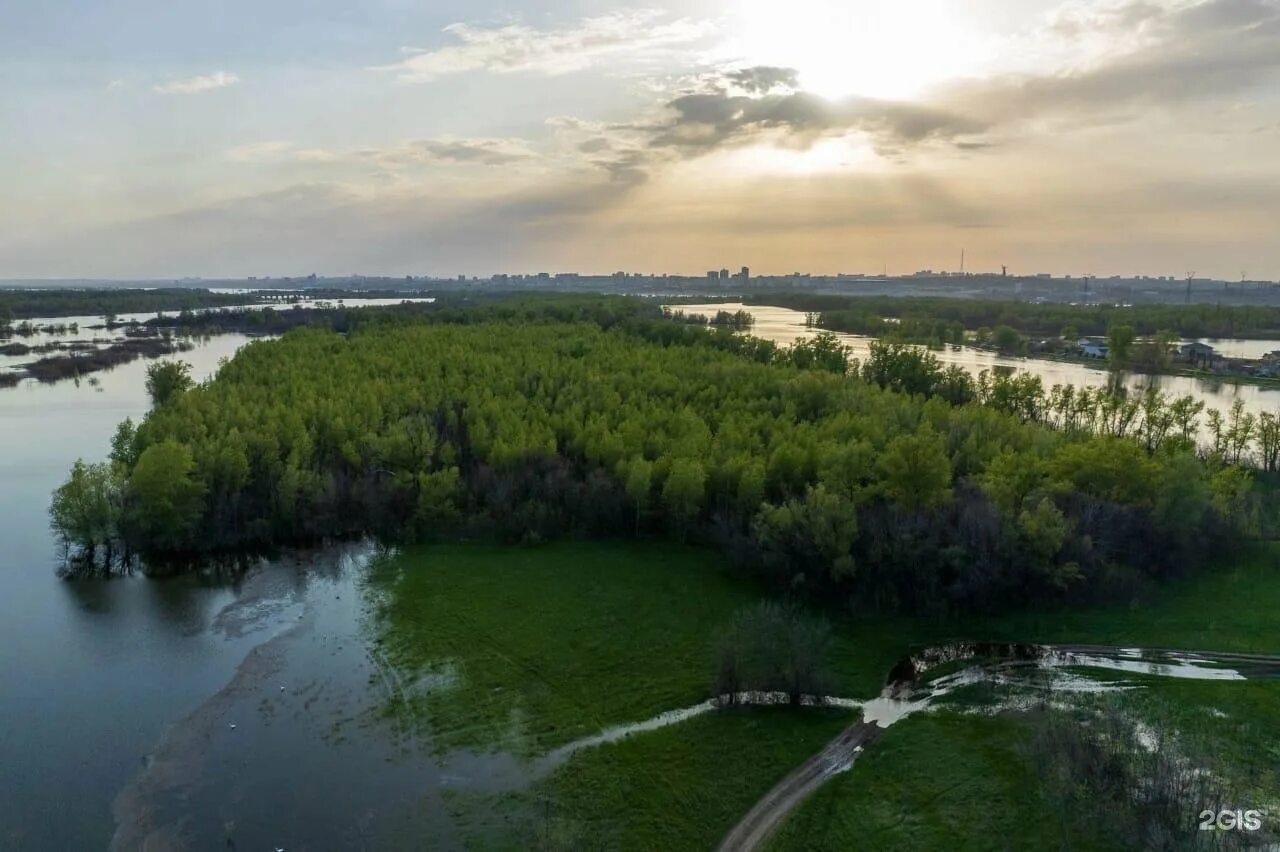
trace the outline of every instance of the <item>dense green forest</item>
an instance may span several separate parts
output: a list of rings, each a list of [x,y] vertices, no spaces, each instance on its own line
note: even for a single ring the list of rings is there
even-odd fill
[[[774,305],[820,314],[819,325],[829,330],[922,342],[960,343],[965,330],[994,329],[1004,326],[1024,334],[1046,337],[1081,335],[1104,336],[1113,326],[1126,325],[1145,337],[1167,329],[1187,338],[1209,337],[1230,338],[1235,337],[1280,338],[1280,308],[1261,306],[1224,306],[1207,304],[1115,306],[958,299],[935,297],[910,298],[882,296],[845,297],[810,294],[780,293],[752,296],[750,303]]]
[[[1148,576],[1191,571],[1234,541],[1248,518],[1250,476],[1218,453],[1202,460],[1193,447],[1195,411],[1178,413],[1164,400],[1144,417],[1108,409],[1105,400],[1075,394],[1041,411],[1043,391],[1016,377],[961,378],[928,362],[928,354],[885,344],[862,369],[862,378],[846,375],[847,355],[828,335],[789,350],[746,336],[664,321],[637,301],[607,298],[530,300],[412,315],[368,316],[346,335],[312,327],[248,346],[204,385],[165,392],[142,424],[122,423],[109,463],[78,466],[54,500],[55,525],[73,545],[152,554],[196,554],[369,532],[400,541],[462,535],[529,542],[562,535],[660,535],[715,543],[788,589],[843,593],[873,606],[914,610],[991,607],[1045,597],[1093,597]]]
[[[0,290],[0,324],[17,319],[38,317],[81,316],[103,316],[111,314],[191,310],[210,307],[238,305],[259,301],[259,297],[253,294],[236,294],[214,293],[206,289],[187,288],[131,289],[67,289],[38,290]]]

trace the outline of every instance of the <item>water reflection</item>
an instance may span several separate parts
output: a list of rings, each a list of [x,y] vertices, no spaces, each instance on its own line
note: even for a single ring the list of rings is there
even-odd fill
[[[1101,365],[1097,368],[1074,363],[1005,356],[993,352],[965,347],[950,346],[934,353],[945,366],[958,365],[974,376],[985,370],[1013,373],[1028,372],[1040,376],[1047,390],[1056,384],[1084,387],[1108,387],[1112,375]],[[1235,400],[1243,400],[1248,411],[1280,413],[1280,389],[1192,377],[1127,373],[1121,379],[1130,392],[1139,392],[1151,386],[1172,396],[1189,395],[1227,416]],[[781,307],[720,303],[700,305],[674,305],[670,307],[688,314],[714,315],[716,311],[747,311],[756,319],[751,334],[785,345],[814,336],[820,330],[805,327],[805,313]],[[867,359],[874,338],[836,332],[836,337],[852,350],[853,358]],[[1265,351],[1280,349],[1280,341],[1236,341],[1249,351],[1260,346]]]
[[[146,362],[135,362],[100,375],[97,392],[88,385],[26,383],[0,393],[0,553],[0,679],[4,720],[0,729],[0,819],[0,848],[102,849],[112,832],[110,798],[134,772],[169,723],[191,711],[226,682],[261,634],[214,631],[217,615],[246,591],[243,582],[221,577],[189,576],[159,582],[133,577],[65,582],[57,578],[58,548],[48,528],[48,499],[77,457],[96,460],[106,457],[116,425],[126,417],[140,418],[149,407],[144,386]],[[223,334],[180,356],[194,365],[195,378],[204,379],[250,338]]]

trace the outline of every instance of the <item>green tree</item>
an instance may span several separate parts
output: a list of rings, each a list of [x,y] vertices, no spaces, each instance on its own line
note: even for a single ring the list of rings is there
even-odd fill
[[[194,537],[202,518],[206,489],[203,483],[195,478],[195,463],[191,448],[171,439],[148,447],[141,453],[128,481],[126,493],[126,525],[143,549],[166,553],[195,549]]]
[[[166,361],[152,364],[147,368],[146,389],[154,407],[162,406],[180,394],[190,389],[194,383],[191,377],[191,365],[181,361]]]
[[[1113,368],[1122,369],[1128,366],[1132,357],[1136,333],[1132,326],[1124,324],[1111,325],[1108,331],[1108,344],[1109,352],[1108,357]]]
[[[718,637],[716,666],[713,678],[713,691],[731,704],[745,691],[780,692],[785,694],[792,705],[799,705],[805,697],[823,697],[830,680],[827,661],[831,645],[831,629],[828,623],[808,615],[795,606],[767,601],[739,610],[730,626]]]
[[[663,486],[662,499],[667,513],[677,531],[683,537],[701,510],[705,496],[706,473],[702,465],[693,459],[681,459],[674,460]]]
[[[1001,353],[1014,354],[1022,352],[1025,348],[1024,338],[1017,330],[1007,325],[999,325],[994,329],[992,338],[995,346]]]
[[[788,500],[784,505],[762,507],[753,526],[753,536],[766,567],[793,583],[803,579],[806,568],[818,568],[825,579],[839,581],[851,579],[855,572],[855,563],[851,552],[858,533],[856,504],[847,497],[818,485],[809,488],[803,500]]]
[[[120,484],[114,468],[107,463],[89,464],[78,459],[73,466],[69,479],[54,492],[50,507],[51,526],[56,534],[67,544],[80,548],[88,561],[94,561],[98,546],[108,548],[108,563],[112,546],[119,534],[118,528],[120,517]]]
[[[879,458],[877,466],[882,491],[889,500],[910,511],[921,511],[944,502],[950,497],[951,465],[940,438],[936,434],[923,432],[898,436],[887,445]]]
[[[653,469],[652,463],[642,457],[636,457],[628,464],[625,486],[627,498],[633,505],[635,512],[635,533],[639,535],[643,513],[648,507],[651,498]]]

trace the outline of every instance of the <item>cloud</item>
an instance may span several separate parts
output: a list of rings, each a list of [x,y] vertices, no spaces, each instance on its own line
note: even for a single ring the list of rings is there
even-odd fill
[[[769,66],[757,66],[730,71],[725,74],[725,79],[748,93],[763,94],[778,88],[798,90],[798,73],[795,69]]]
[[[271,140],[237,146],[226,152],[226,159],[240,163],[253,163],[279,160],[295,152],[295,147],[292,142],[277,140]]]
[[[176,80],[153,86],[154,91],[161,94],[196,94],[228,87],[238,84],[241,80],[237,75],[223,71],[214,72],[216,73]]]
[[[288,162],[310,164],[375,164],[387,167],[403,167],[436,163],[449,163],[500,166],[535,159],[539,156],[524,140],[509,138],[470,138],[443,137],[439,138],[413,140],[383,147],[368,147],[350,150],[335,150],[312,147],[301,147],[290,141],[272,140],[236,146],[225,153],[226,159],[239,163],[275,163]]]
[[[371,69],[396,74],[399,79],[410,82],[425,82],[449,75],[481,70],[496,73],[534,72],[551,75],[567,73],[591,67],[606,57],[639,57],[650,56],[703,39],[712,32],[712,24],[682,18],[664,22],[665,13],[658,10],[635,10],[586,18],[571,27],[541,30],[520,24],[486,27],[463,23],[450,24],[443,30],[461,43],[411,54],[396,63]]]
[[[1021,74],[957,83],[939,93],[940,103],[956,111],[985,116],[989,121],[1008,123],[1048,116],[1091,120],[1101,113],[1127,118],[1137,109],[1173,108],[1208,99],[1233,95],[1264,83],[1280,70],[1280,2],[1276,0],[1163,0],[1126,0],[1069,5],[1051,20],[1050,29],[1069,39],[1103,39],[1110,47],[1085,64],[1040,74]]]
[[[440,138],[416,140],[394,148],[378,151],[372,156],[381,162],[400,163],[449,162],[460,163],[471,163],[490,166],[504,165],[534,159],[538,156],[523,140],[498,138]]]

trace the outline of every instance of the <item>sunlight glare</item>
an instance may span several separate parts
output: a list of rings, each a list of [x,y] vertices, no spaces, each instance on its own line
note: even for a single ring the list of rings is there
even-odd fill
[[[745,62],[796,68],[803,89],[828,98],[859,96],[883,99],[909,99],[948,79],[980,71],[989,53],[982,39],[959,18],[949,0],[787,0],[739,0],[732,7],[737,26],[733,45]]]

